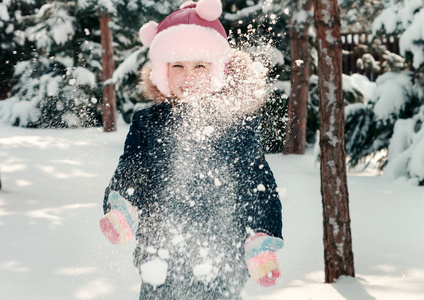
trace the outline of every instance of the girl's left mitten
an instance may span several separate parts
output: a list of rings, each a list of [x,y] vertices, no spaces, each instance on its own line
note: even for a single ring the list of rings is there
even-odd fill
[[[111,209],[100,221],[100,227],[102,231],[105,236],[111,243],[116,244],[125,244],[129,242],[132,238],[137,228],[137,224],[138,216],[137,210],[126,200],[117,193],[118,192],[113,191],[109,195],[108,199]]]
[[[283,247],[283,240],[280,238],[273,237],[263,233],[257,233],[246,240],[245,247],[245,257],[249,272],[252,278],[264,287],[275,285],[276,281],[280,276],[280,266],[275,252]]]

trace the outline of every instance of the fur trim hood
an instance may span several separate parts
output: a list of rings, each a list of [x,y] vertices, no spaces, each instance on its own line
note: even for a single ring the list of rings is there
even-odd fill
[[[219,103],[220,108],[224,111],[231,114],[247,114],[254,113],[265,102],[266,96],[265,76],[261,73],[261,69],[264,69],[262,65],[258,63],[253,62],[249,55],[245,52],[234,50],[232,57],[228,65],[228,71],[226,76],[225,83],[221,90],[208,96],[213,103]],[[151,81],[150,76],[152,69],[149,62],[141,69],[141,81],[142,91],[145,97],[158,103],[168,100]],[[258,68],[254,65],[258,64]]]

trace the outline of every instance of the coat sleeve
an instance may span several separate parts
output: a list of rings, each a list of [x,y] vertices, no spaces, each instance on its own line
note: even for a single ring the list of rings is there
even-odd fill
[[[268,164],[265,159],[264,153],[260,141],[260,136],[259,121],[257,117],[248,117],[243,123],[237,134],[236,154],[238,155],[237,172],[238,180],[239,184],[240,214],[242,218],[241,222],[247,230],[251,229],[256,232],[264,232],[276,237],[282,238],[282,208],[273,174]]]
[[[110,210],[109,195],[112,191],[116,191],[121,196],[130,202],[132,206],[139,207],[140,203],[139,203],[143,196],[145,188],[146,175],[143,169],[143,163],[145,159],[145,145],[142,132],[139,125],[140,111],[134,115],[133,120],[126,138],[123,155],[120,156],[118,165],[110,181],[109,185],[106,189],[103,204],[104,213],[106,213]]]

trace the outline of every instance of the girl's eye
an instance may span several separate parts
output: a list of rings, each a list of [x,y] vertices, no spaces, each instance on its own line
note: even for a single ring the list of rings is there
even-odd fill
[[[197,67],[195,68],[205,68],[205,65],[201,64],[199,64],[195,66]]]
[[[183,68],[183,66],[179,64],[176,64],[171,67],[175,68]]]

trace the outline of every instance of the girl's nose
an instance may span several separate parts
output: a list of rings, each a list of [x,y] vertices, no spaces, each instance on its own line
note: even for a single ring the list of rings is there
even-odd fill
[[[185,80],[186,82],[190,82],[194,80],[195,76],[194,75],[194,71],[190,70],[187,70],[185,76]]]

